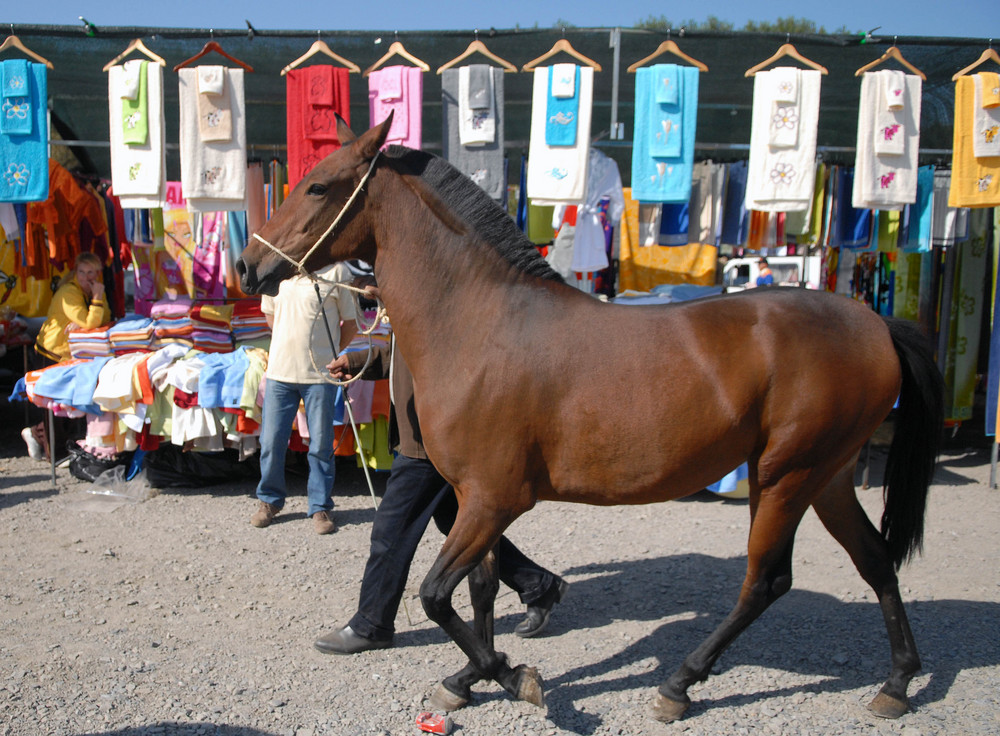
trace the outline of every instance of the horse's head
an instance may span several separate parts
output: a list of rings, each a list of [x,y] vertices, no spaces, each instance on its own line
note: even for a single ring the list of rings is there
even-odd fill
[[[368,217],[362,213],[366,206],[365,196],[360,196],[344,211],[349,200],[369,170],[373,159],[386,139],[392,120],[391,113],[388,119],[357,137],[338,115],[338,134],[343,146],[316,165],[296,186],[289,196],[257,234],[262,239],[252,238],[236,265],[241,278],[241,287],[245,293],[276,294],[281,281],[295,274],[295,264],[306,258],[305,267],[312,271],[334,262],[355,258],[374,261],[374,243]],[[342,217],[334,231],[326,232],[343,211]],[[291,261],[274,251],[263,240],[288,257]]]

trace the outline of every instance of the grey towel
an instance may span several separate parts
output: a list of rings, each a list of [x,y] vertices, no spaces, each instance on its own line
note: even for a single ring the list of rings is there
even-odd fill
[[[493,143],[471,147],[461,145],[459,138],[459,70],[447,69],[442,74],[443,130],[442,141],[444,158],[478,184],[489,196],[505,206],[506,202],[506,192],[504,172],[504,81],[502,69],[483,65],[472,65],[470,69],[470,97],[476,85],[472,83],[472,75],[477,66],[490,71],[493,75],[494,101],[496,113],[496,137]]]
[[[484,64],[474,64],[469,67],[468,107],[475,109],[487,108],[490,107],[489,93],[490,91],[489,76],[492,72],[492,67]]]

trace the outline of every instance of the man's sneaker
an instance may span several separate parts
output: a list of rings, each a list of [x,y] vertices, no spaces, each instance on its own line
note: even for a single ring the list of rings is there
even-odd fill
[[[44,449],[41,444],[34,436],[30,427],[25,427],[21,433],[22,438],[26,444],[29,455],[31,459],[40,461],[45,459]]]
[[[280,512],[280,508],[272,504],[261,501],[256,512],[251,516],[251,524],[256,527],[261,528],[269,526],[273,520]]]
[[[312,517],[315,532],[320,535],[330,534],[334,532],[336,528],[335,524],[327,511],[318,511]]]

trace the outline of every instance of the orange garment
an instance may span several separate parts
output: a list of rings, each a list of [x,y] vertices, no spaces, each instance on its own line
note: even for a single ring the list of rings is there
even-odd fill
[[[104,209],[95,197],[80,186],[71,173],[50,158],[50,185],[49,196],[45,201],[29,203],[27,207],[28,222],[26,236],[29,266],[40,266],[42,257],[59,264],[70,263],[81,250],[80,235],[81,226],[86,222],[93,236],[105,235],[108,231]]]

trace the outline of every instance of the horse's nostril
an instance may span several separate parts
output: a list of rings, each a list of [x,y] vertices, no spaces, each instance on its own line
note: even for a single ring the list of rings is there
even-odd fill
[[[242,277],[246,274],[247,269],[245,264],[242,258],[239,258],[236,263],[235,267],[239,275]]]

